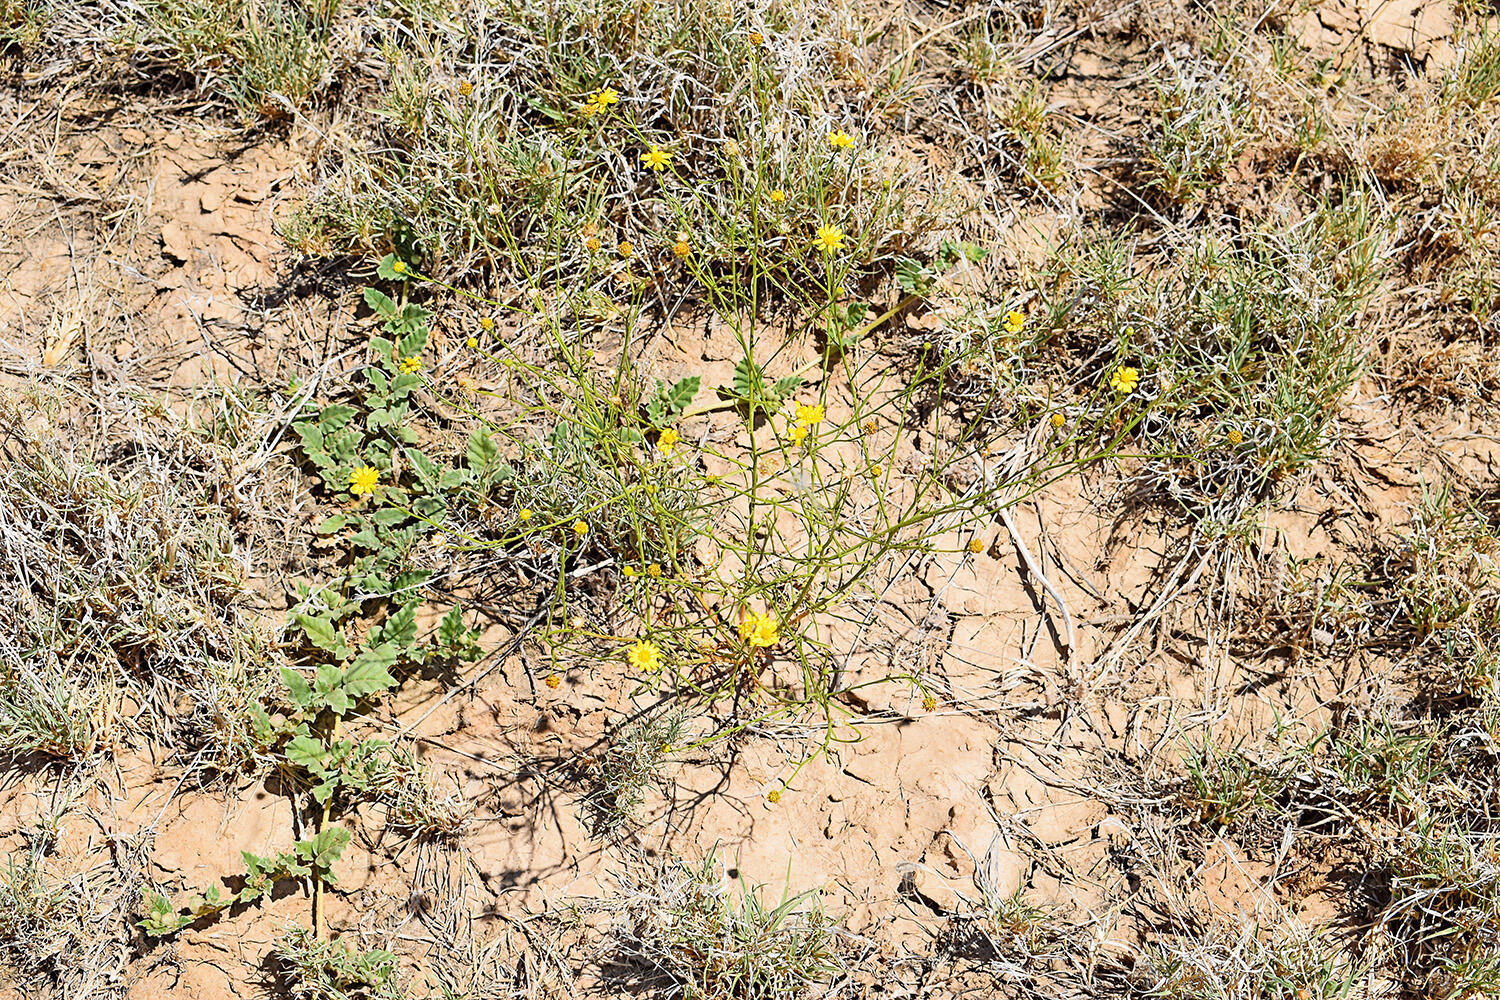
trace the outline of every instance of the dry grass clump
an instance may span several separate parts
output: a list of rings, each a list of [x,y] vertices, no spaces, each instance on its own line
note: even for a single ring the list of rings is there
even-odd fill
[[[10,426],[0,443],[0,753],[78,760],[109,750],[140,735],[229,766],[257,752],[245,711],[263,697],[274,671],[275,650],[242,604],[245,569],[233,527],[218,501],[228,489],[224,468],[211,448],[177,430],[121,460],[99,464],[52,433],[30,430],[19,400],[0,399],[0,422]]]
[[[822,268],[808,243],[819,226],[837,225],[857,259],[869,265],[912,246],[936,223],[932,197],[919,197],[910,178],[894,184],[896,164],[841,82],[840,65],[859,56],[845,7],[778,0],[747,5],[629,0],[572,0],[558,5],[511,0],[499,12],[454,6],[390,35],[405,39],[384,48],[391,78],[371,123],[374,138],[356,141],[287,233],[304,250],[395,251],[423,273],[449,277],[515,269],[532,283],[597,286],[607,294],[692,285],[708,274],[732,276],[726,286],[758,295],[774,289],[793,294]]]

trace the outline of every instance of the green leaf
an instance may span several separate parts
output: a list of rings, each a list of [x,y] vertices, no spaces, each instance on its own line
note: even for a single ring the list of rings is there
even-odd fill
[[[785,399],[799,388],[803,383],[803,378],[796,376],[788,376],[777,381],[773,386],[770,394],[774,402],[778,403]]]
[[[373,287],[365,287],[364,292],[364,300],[370,308],[388,320],[393,319],[396,315],[396,306],[393,300],[386,294]]]
[[[395,681],[388,669],[397,659],[400,650],[394,643],[384,642],[360,653],[342,677],[341,689],[355,699],[394,687]]]
[[[307,734],[300,734],[287,743],[284,752],[286,759],[291,763],[316,774],[323,773],[328,750],[321,741]]]
[[[679,413],[688,406],[701,387],[701,376],[695,375],[679,380],[667,391],[666,398],[667,403],[673,413]]]
[[[470,435],[466,452],[466,459],[470,468],[476,472],[482,472],[498,455],[498,447],[483,427],[476,427]]]
[[[294,704],[299,708],[305,710],[311,707],[314,701],[313,691],[311,686],[301,672],[289,667],[283,667],[281,671],[283,681],[289,691]]]
[[[370,516],[371,520],[378,526],[388,528],[401,524],[409,516],[405,510],[387,507],[373,512]]]
[[[468,638],[468,633],[464,625],[461,605],[455,605],[441,621],[438,628],[438,636],[441,643],[450,648],[458,646]]]
[[[333,863],[340,859],[344,849],[351,839],[351,834],[348,829],[337,826],[328,826],[312,838],[296,842],[297,856],[311,866],[322,871],[327,871]]]
[[[400,358],[406,358],[420,355],[428,341],[428,331],[424,326],[420,326],[400,340],[397,353]],[[425,311],[409,305],[407,310],[414,310],[414,323],[425,323],[426,317]]]
[[[339,657],[347,653],[347,647],[333,622],[327,616],[314,616],[298,613],[293,618],[309,641],[320,648]]]
[[[402,649],[409,648],[416,637],[415,615],[419,602],[413,601],[401,607],[378,628],[371,633],[370,643],[391,643]]]
[[[320,428],[325,432],[334,431],[346,425],[357,412],[354,407],[342,404],[333,404],[323,409],[320,415],[318,423]]]
[[[444,491],[456,488],[468,482],[472,477],[473,473],[468,468],[452,468],[444,471],[437,485],[438,489]]]
[[[310,421],[296,421],[292,425],[294,431],[298,434],[304,451],[310,454],[324,449],[324,436],[319,425]]]
[[[314,529],[317,534],[326,536],[334,533],[342,529],[348,522],[348,518],[342,514],[336,514],[324,519]]]
[[[424,487],[430,491],[438,484],[439,470],[435,463],[419,449],[413,448],[408,448],[403,450]]]

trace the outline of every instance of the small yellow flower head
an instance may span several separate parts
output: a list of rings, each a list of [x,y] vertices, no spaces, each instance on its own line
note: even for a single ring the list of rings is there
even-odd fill
[[[854,145],[855,141],[852,136],[841,130],[837,130],[828,134],[828,140],[830,147],[836,150],[848,149]]]
[[[658,172],[665,170],[671,163],[671,154],[653,145],[648,148],[647,152],[642,154],[641,159],[642,164],[652,170]]]
[[[584,116],[590,116],[595,113],[604,111],[619,101],[619,93],[612,88],[604,88],[589,98],[582,109]]]
[[[831,226],[819,226],[812,245],[826,254],[831,254],[843,247],[845,238],[845,234],[841,227],[835,225]]]
[[[673,245],[672,250],[675,256],[681,259],[686,259],[691,253],[691,245],[684,239],[679,238]]]
[[[922,707],[924,711],[931,712],[937,708],[937,701],[935,697],[929,694],[922,699]]]
[[[798,423],[791,428],[791,436],[794,442],[799,445],[803,443],[809,434],[809,427]]]
[[[754,30],[749,33],[748,38],[751,45],[758,48],[765,44],[765,37],[759,30]]]
[[[655,578],[661,578],[663,571],[661,565],[658,563],[653,563],[648,566],[647,572],[650,577]]]
[[[616,251],[619,257],[623,259],[629,259],[633,253],[633,246],[632,241],[628,240],[621,240],[616,247]]]
[[[1138,385],[1140,378],[1140,372],[1135,367],[1127,366],[1122,366],[1115,369],[1111,374],[1109,381],[1110,388],[1116,392],[1125,395],[1132,393]]]
[[[550,689],[556,690],[560,684],[560,677],[556,674],[549,674],[544,681],[545,685]]]
[[[518,516],[521,521],[529,521],[533,515],[533,511],[529,508],[523,508],[518,512]]]
[[[757,612],[744,612],[738,626],[739,636],[753,648],[767,648],[776,644],[779,640],[779,624],[774,614]]]
[[[578,520],[573,524],[572,529],[577,536],[581,538],[587,535],[590,529],[589,525],[584,520]]]
[[[663,452],[670,452],[680,440],[680,435],[674,428],[667,428],[660,433],[657,444],[659,449]]]
[[[780,789],[774,789],[767,793],[766,798],[769,803],[773,805],[778,803],[781,800],[782,794]]]
[[[469,336],[466,341],[466,346],[472,349],[477,348],[479,344],[478,337]]]
[[[375,468],[367,466],[360,466],[351,471],[349,475],[349,491],[356,496],[363,496],[373,493],[379,483],[380,473]]]
[[[1018,310],[1011,310],[1004,316],[1002,325],[1005,332],[1009,334],[1014,334],[1020,332],[1024,326],[1026,318],[1024,313]]]
[[[487,333],[492,332],[495,327],[495,322],[493,318],[489,316],[485,316],[480,319],[479,324],[482,330]]]
[[[392,270],[398,274],[405,274],[408,270],[407,266],[404,261],[398,260],[392,264]]]
[[[883,467],[878,463],[870,465],[869,474],[872,479],[877,479],[883,474]]]
[[[580,107],[580,112],[584,118],[590,118],[600,110],[597,104],[591,98]]]
[[[785,202],[786,198],[786,194],[784,190],[778,188],[771,191],[769,195],[770,200],[775,204],[781,204]]]
[[[473,93],[473,86],[472,82],[465,80],[460,83],[458,87],[458,92],[461,96],[468,97]]]
[[[862,429],[868,434],[873,434],[878,430],[879,424],[873,417],[863,422]]]
[[[812,427],[822,422],[825,416],[825,409],[823,405],[818,403],[808,404],[799,403],[796,408],[796,423],[803,426]]]
[[[588,251],[592,253],[596,253],[602,248],[602,243],[598,236],[589,236],[585,242],[585,246]]]
[[[1242,432],[1236,428],[1231,428],[1227,433],[1227,440],[1230,445],[1236,446],[1242,443],[1244,439]]]
[[[1056,412],[1051,415],[1050,420],[1051,426],[1055,429],[1062,429],[1066,423],[1066,418],[1062,412]]]
[[[623,575],[628,578],[632,578],[636,576],[638,572],[635,567],[627,565],[622,570]]]
[[[642,639],[632,645],[626,652],[626,659],[630,666],[637,670],[647,673],[654,673],[660,670],[662,659],[659,647],[651,641]]]
[[[985,547],[983,541],[976,537],[969,542],[968,549],[970,553],[977,554],[982,553]]]
[[[406,373],[414,373],[420,371],[423,366],[421,358],[413,356],[401,360],[399,367],[401,372]]]

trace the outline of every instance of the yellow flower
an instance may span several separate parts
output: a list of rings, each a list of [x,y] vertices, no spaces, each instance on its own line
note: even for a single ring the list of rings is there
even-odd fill
[[[753,648],[766,648],[776,644],[779,640],[779,623],[772,613],[746,612],[742,614],[738,629],[740,637]]]
[[[414,373],[420,371],[423,366],[422,360],[418,357],[409,357],[401,360],[399,367],[401,372],[406,373]]]
[[[522,508],[518,513],[519,520],[528,521],[533,515],[531,508]]]
[[[925,711],[930,712],[934,711],[937,706],[936,698],[929,694],[924,697],[922,702],[922,706]]]
[[[672,248],[673,253],[680,259],[684,259],[691,255],[691,246],[685,239],[679,238],[674,244]]]
[[[619,95],[617,91],[612,88],[603,88],[598,93],[593,96],[592,100],[600,109],[604,109],[619,102]]]
[[[812,246],[830,255],[843,247],[845,234],[841,227],[835,226],[819,226]]]
[[[407,266],[403,261],[397,260],[392,265],[392,269],[395,273],[400,274],[407,273]]]
[[[1227,434],[1227,439],[1230,445],[1238,445],[1242,443],[1244,439],[1242,432],[1236,428],[1231,428]]]
[[[545,678],[544,682],[547,687],[554,690],[558,688],[560,684],[560,677],[556,674],[550,674]]]
[[[680,439],[679,433],[674,428],[667,428],[660,433],[658,440],[658,448],[664,452],[670,452]]]
[[[459,83],[458,91],[461,96],[467,97],[471,95],[474,89],[472,82],[466,80]]]
[[[649,640],[640,639],[626,651],[627,662],[634,668],[642,672],[653,673],[660,670],[662,659],[659,647]]]
[[[976,537],[969,542],[968,549],[970,553],[977,554],[982,553],[985,547],[983,541]]]
[[[579,112],[586,118],[592,117],[599,110],[598,106],[594,103],[592,98],[584,103]]]
[[[822,422],[825,416],[825,410],[822,404],[799,404],[796,408],[796,422],[800,425],[809,427],[814,426]]]
[[[575,534],[581,538],[589,533],[589,525],[584,520],[578,520],[573,524],[572,528]]]
[[[641,156],[641,161],[643,165],[656,172],[661,172],[671,164],[671,154],[653,145],[649,147],[648,151]]]
[[[617,255],[623,259],[627,259],[631,257],[633,253],[633,243],[629,240],[621,240],[616,247]]]
[[[872,479],[877,479],[883,474],[883,467],[878,463],[870,465],[869,474]]]
[[[791,428],[791,436],[794,442],[799,445],[805,440],[809,433],[809,427],[799,424]]]
[[[482,330],[487,333],[493,331],[495,327],[495,322],[493,318],[488,316],[480,318],[479,324]]]
[[[638,571],[632,566],[626,565],[622,570],[623,575],[630,579],[636,576]]]
[[[757,47],[763,46],[765,43],[764,35],[759,31],[753,30],[748,34],[748,39],[751,45]]]
[[[786,194],[783,190],[778,188],[771,191],[769,195],[770,200],[776,204],[781,204],[785,202],[786,198]]]
[[[648,566],[647,572],[650,577],[655,578],[660,578],[663,571],[661,565],[658,563],[653,563]]]
[[[1051,415],[1050,420],[1051,426],[1056,429],[1060,429],[1066,424],[1066,417],[1060,412],[1056,412]]]
[[[367,466],[360,466],[351,471],[349,475],[349,491],[356,496],[372,494],[379,483],[380,473],[375,468]]]
[[[1025,323],[1026,315],[1018,310],[1010,310],[1004,317],[1002,326],[1005,332],[1009,334],[1014,334],[1020,332]]]
[[[1109,385],[1111,389],[1121,394],[1129,394],[1134,391],[1140,381],[1140,372],[1135,367],[1127,366],[1122,366],[1115,369],[1111,374],[1109,381]]]
[[[780,789],[774,789],[767,793],[766,799],[771,804],[776,804],[780,801],[782,794]]]
[[[478,347],[479,343],[478,338],[471,336],[466,339],[466,346],[472,349]]]
[[[828,140],[830,147],[836,150],[848,149],[854,145],[855,141],[852,136],[841,130],[837,130],[828,134]]]

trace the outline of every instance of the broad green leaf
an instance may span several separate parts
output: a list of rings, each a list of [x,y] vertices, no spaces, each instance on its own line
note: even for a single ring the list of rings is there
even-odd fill
[[[330,535],[342,529],[348,522],[348,518],[342,514],[335,514],[325,519],[316,526],[315,532],[320,535]]]
[[[284,752],[287,760],[293,764],[315,773],[323,772],[327,751],[321,741],[309,735],[299,735],[287,743]]]
[[[348,424],[356,412],[354,407],[342,404],[331,404],[321,412],[318,423],[320,428],[326,432],[336,430]]]
[[[696,375],[682,379],[675,383],[667,393],[667,403],[673,412],[680,412],[688,406],[701,387],[701,377]]]
[[[281,672],[283,681],[291,695],[294,704],[298,707],[305,710],[313,705],[313,692],[311,686],[301,672],[289,667],[283,667]]]
[[[398,646],[389,642],[385,642],[361,652],[343,675],[341,689],[352,698],[359,698],[391,688],[396,682],[387,669],[396,661],[399,654]]]
[[[471,469],[477,472],[482,470],[498,456],[498,447],[483,427],[476,427],[470,435],[466,452],[467,463]]]
[[[393,614],[378,628],[372,632],[370,639],[371,643],[391,643],[402,649],[408,648],[415,639],[416,635],[415,614],[420,601],[413,601],[404,605]]]
[[[386,294],[373,287],[366,287],[364,291],[364,300],[370,308],[388,320],[393,319],[396,315],[397,309],[393,300]]]
[[[340,657],[347,649],[341,636],[331,620],[323,616],[313,616],[301,613],[296,613],[294,619],[309,641],[319,648]]]

